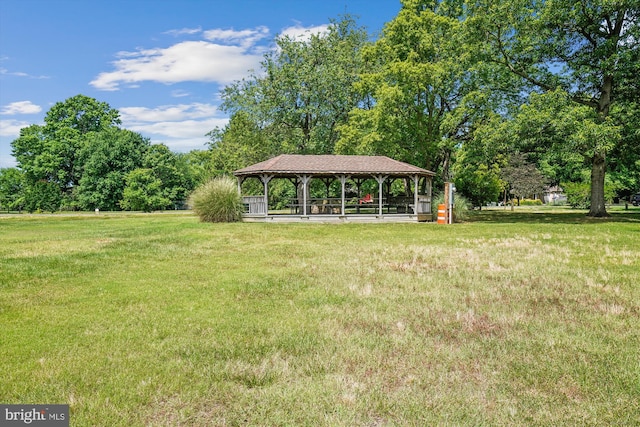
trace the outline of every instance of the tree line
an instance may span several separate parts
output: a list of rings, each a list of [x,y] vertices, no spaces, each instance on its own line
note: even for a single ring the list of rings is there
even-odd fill
[[[154,144],[137,133],[121,128],[119,112],[103,102],[79,94],[55,105],[46,113],[44,125],[34,125],[21,129],[19,137],[12,142],[12,151],[19,167],[0,170],[0,205],[7,210],[47,211],[68,210],[138,210],[147,211],[178,208],[183,205],[188,194],[209,174],[206,170],[208,162],[204,161],[201,153],[178,154],[171,152],[165,144]]]
[[[640,28],[640,3],[636,0],[605,1],[461,0],[403,0],[401,10],[374,41],[349,15],[333,22],[326,34],[315,34],[304,40],[283,36],[276,39],[278,48],[265,56],[259,72],[224,89],[222,107],[231,117],[227,126],[209,133],[215,168],[228,171],[283,153],[385,155],[437,172],[440,183],[453,180],[460,191],[476,205],[497,200],[502,191],[520,196],[541,192],[543,185],[562,185],[583,195],[581,205],[590,207],[589,216],[607,216],[605,204],[615,196],[625,197],[640,189]]]
[[[98,205],[112,209],[168,208],[184,199],[185,195],[209,175],[223,174],[282,153],[385,155],[437,172],[436,186],[449,180],[476,205],[498,200],[501,193],[522,196],[540,192],[543,185],[560,185],[581,196],[576,204],[589,207],[589,216],[606,216],[606,203],[614,197],[626,197],[640,189],[640,2],[636,0],[555,1],[511,0],[402,0],[402,8],[375,39],[349,15],[335,19],[324,34],[311,34],[305,39],[279,35],[276,48],[265,55],[258,71],[223,88],[221,109],[231,116],[227,126],[210,131],[208,149],[180,155],[119,127],[119,115],[105,104],[79,96],[53,107],[42,126],[26,127],[12,144],[20,172],[5,170],[0,176],[0,188],[5,188],[8,175],[22,175],[24,182],[23,200],[26,209],[67,206],[86,210]]]

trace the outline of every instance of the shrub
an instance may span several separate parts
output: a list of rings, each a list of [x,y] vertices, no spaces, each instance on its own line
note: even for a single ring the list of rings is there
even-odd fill
[[[189,204],[194,211],[203,222],[232,222],[241,221],[244,208],[241,196],[238,191],[236,182],[232,179],[228,177],[220,177],[209,181],[197,188],[191,195],[189,199]]]
[[[589,209],[590,203],[590,183],[574,183],[568,182],[562,184],[564,191],[567,196],[567,200],[568,204],[575,208]]]
[[[463,196],[457,195],[457,193],[454,197],[454,222],[458,222],[465,221],[468,217],[468,213],[471,207],[469,200]],[[441,193],[436,195],[432,198],[432,202],[431,207],[433,218],[437,218],[438,205],[444,203],[444,195]]]
[[[561,184],[567,197],[567,201],[572,207],[588,209],[591,204],[591,187],[590,182],[581,182],[575,183],[567,182]],[[608,203],[612,203],[615,195],[618,190],[622,188],[618,182],[612,182],[608,175],[605,178],[604,192],[605,202]]]

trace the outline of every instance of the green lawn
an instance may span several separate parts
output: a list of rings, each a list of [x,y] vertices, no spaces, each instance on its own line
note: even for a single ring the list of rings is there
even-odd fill
[[[582,211],[528,210],[475,212],[469,222],[448,226],[432,224],[203,224],[189,214],[123,214],[30,216],[16,215],[0,218],[0,403],[69,403],[72,426],[201,425],[381,426],[402,425],[639,425],[640,417],[640,210],[617,211],[608,220],[587,220]]]

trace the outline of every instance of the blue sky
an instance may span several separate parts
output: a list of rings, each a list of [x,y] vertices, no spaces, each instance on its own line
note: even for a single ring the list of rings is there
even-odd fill
[[[150,138],[153,143],[166,143],[173,151],[182,152],[205,148],[207,131],[227,123],[228,117],[218,109],[220,90],[227,84],[247,76],[250,69],[257,69],[265,51],[273,47],[273,39],[278,34],[298,35],[310,31],[320,31],[330,20],[346,13],[350,14],[373,35],[379,34],[385,23],[394,18],[400,9],[400,0],[0,0],[0,167],[16,166],[9,144],[18,136],[20,128],[33,124],[41,124],[51,105],[81,93],[106,103],[120,111],[124,127]]]

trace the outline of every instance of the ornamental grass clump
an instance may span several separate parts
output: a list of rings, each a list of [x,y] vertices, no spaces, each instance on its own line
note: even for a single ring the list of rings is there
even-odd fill
[[[454,222],[462,222],[468,219],[468,215],[470,208],[470,204],[468,200],[464,197],[456,194],[454,198],[454,207],[453,212]],[[438,210],[438,205],[444,203],[444,194],[440,193],[435,195],[432,199],[432,213],[434,218],[437,218]]]
[[[199,217],[202,222],[234,222],[241,221],[244,208],[241,197],[238,191],[236,182],[232,179],[228,177],[218,177],[207,182],[196,189],[190,196],[189,203],[193,210]]]

